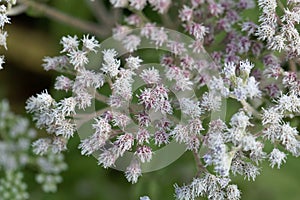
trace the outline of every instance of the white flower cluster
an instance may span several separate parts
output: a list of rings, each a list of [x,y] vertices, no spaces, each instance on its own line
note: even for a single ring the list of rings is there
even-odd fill
[[[5,25],[10,23],[10,19],[7,15],[8,11],[10,10],[12,6],[16,4],[16,1],[14,0],[5,0],[0,2],[0,46],[3,46],[6,50],[7,48],[7,42],[6,42],[8,34],[4,29],[4,27]],[[2,54],[0,57],[0,70],[4,68],[3,67],[2,65],[6,62],[4,61],[4,57]]]
[[[210,174],[206,174],[201,178],[194,178],[192,182],[188,185],[181,186],[175,185],[175,195],[176,199],[180,200],[195,199],[199,197],[207,197],[212,200],[215,199],[221,199],[236,200],[240,199],[241,195],[240,191],[239,190],[236,185],[232,184],[228,184],[230,183],[230,179],[226,178],[218,178],[217,176]]]
[[[66,169],[66,165],[63,161],[63,154],[57,154],[57,150],[48,151],[48,148],[53,144],[51,139],[39,139],[33,143],[32,142],[36,137],[36,130],[29,128],[29,121],[25,118],[17,116],[10,111],[8,102],[4,100],[0,102],[0,133],[1,137],[0,144],[0,171],[6,173],[5,177],[0,179],[0,199],[19,199],[21,200],[30,198],[27,192],[27,185],[22,181],[23,173],[25,173],[25,167],[35,167],[40,174],[37,175],[37,182],[43,184],[43,190],[46,192],[55,192],[58,183],[60,183],[62,179],[59,173]],[[44,183],[40,181],[40,176],[43,175],[48,177],[52,176],[53,173],[60,181],[52,182],[51,184],[51,188],[44,186]],[[55,138],[53,143],[59,143],[58,138]],[[38,155],[32,155],[31,142],[33,148],[33,152]],[[47,178],[47,182],[51,179]],[[39,155],[46,155],[42,156]]]
[[[117,25],[113,32],[113,39],[122,48],[102,47],[95,38],[85,34],[81,40],[76,36],[62,37],[62,55],[53,58],[45,57],[43,66],[45,70],[56,70],[64,74],[57,77],[54,89],[72,92],[73,96],[64,98],[58,101],[45,91],[28,99],[26,109],[31,114],[38,128],[44,128],[53,137],[39,139],[32,144],[35,154],[49,156],[50,162],[39,161],[39,166],[52,176],[39,175],[38,182],[43,184],[45,190],[52,191],[56,189],[55,185],[61,181],[57,174],[66,168],[60,163],[61,158],[57,158],[57,166],[53,156],[65,150],[67,142],[75,133],[76,127],[72,118],[91,122],[91,131],[82,138],[79,147],[82,155],[96,155],[99,164],[105,168],[117,166],[119,160],[127,156],[127,152],[131,152],[130,163],[124,168],[126,180],[134,184],[142,174],[143,165],[147,164],[155,158],[155,150],[168,144],[172,141],[183,144],[194,154],[197,170],[197,175],[190,184],[181,186],[175,185],[175,197],[180,200],[191,200],[201,196],[210,199],[226,199],[237,200],[241,198],[241,193],[236,185],[231,183],[231,176],[241,175],[248,180],[254,180],[261,173],[260,162],[269,161],[271,167],[280,167],[286,160],[288,152],[295,156],[300,156],[300,143],[298,131],[290,121],[294,116],[298,116],[300,111],[300,82],[297,78],[297,60],[292,60],[291,73],[281,66],[287,62],[269,52],[275,50],[287,52],[287,59],[299,57],[299,34],[296,26],[299,22],[299,2],[289,1],[282,17],[277,16],[278,1],[272,0],[257,2],[262,11],[258,26],[252,22],[244,22],[239,12],[254,7],[253,1],[213,1],[191,0],[182,4],[178,14],[184,30],[196,39],[191,42],[184,41],[177,37],[172,37],[171,31],[158,26],[141,13],[148,3],[159,13],[166,13],[170,8],[171,0],[109,0],[114,7],[129,8],[134,14],[128,16],[125,20],[126,25]],[[139,49],[146,40],[153,49],[166,48],[171,52],[167,54],[159,52],[160,60],[159,68],[155,64],[145,65],[147,55],[138,55]],[[223,111],[225,99],[230,99],[230,116],[215,118],[215,114]],[[86,115],[80,113],[92,107],[95,98],[95,109],[102,109],[95,113]],[[206,46],[214,62],[209,62],[208,55],[200,56]],[[268,139],[274,148],[269,152],[263,147]],[[242,23],[241,29],[245,34],[235,29]],[[91,62],[95,59],[100,57],[100,63]],[[162,21],[170,21],[167,16],[163,16]],[[131,29],[140,28],[140,32]],[[266,47],[261,41],[267,41]],[[150,199],[146,196],[139,199]],[[221,45],[213,43],[217,40]]]
[[[280,5],[280,8],[283,9],[283,16],[279,16],[276,11],[277,4],[276,0],[264,1],[266,0],[259,0],[258,4],[262,11],[259,20],[260,24],[255,34],[258,36],[258,39],[267,41],[267,47],[272,50],[283,51],[287,52],[288,58],[294,58],[300,56],[299,47],[299,40],[300,36],[297,30],[297,25],[299,25],[300,17],[299,2],[288,1],[287,8],[282,8],[283,4]]]

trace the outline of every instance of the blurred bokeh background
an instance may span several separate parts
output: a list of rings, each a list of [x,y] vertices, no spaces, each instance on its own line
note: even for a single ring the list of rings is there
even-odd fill
[[[173,184],[178,183],[179,185],[190,182],[195,173],[195,167],[192,154],[187,152],[178,160],[167,167],[159,171],[143,174],[137,184],[133,185],[127,182],[123,173],[112,169],[104,169],[97,165],[96,158],[81,156],[77,147],[79,143],[79,139],[76,135],[68,146],[68,151],[65,155],[69,167],[67,171],[63,173],[63,183],[59,185],[58,192],[53,194],[45,194],[34,180],[34,172],[30,169],[26,169],[25,177],[29,186],[30,195],[32,200],[120,200],[131,200],[138,199],[139,196],[148,195],[153,200],[170,200],[175,198],[173,196],[174,190]],[[12,17],[11,24],[6,26],[8,33],[8,51],[1,49],[1,53],[5,55],[6,64],[5,69],[0,72],[0,99],[8,99],[14,112],[29,117],[25,112],[24,107],[27,98],[46,89],[54,95],[61,95],[56,93],[52,88],[57,72],[44,72],[41,66],[43,56],[54,56],[59,54],[60,48],[59,41],[62,36],[77,34],[79,37],[84,33],[77,29],[56,21],[50,20],[40,13],[30,10],[26,13]],[[250,182],[240,177],[234,178],[234,182],[238,184],[242,192],[242,199],[247,200],[300,200],[300,160],[289,156],[285,165],[279,170],[270,168],[267,163],[263,163],[262,175],[259,176],[255,182]],[[90,8],[84,0],[50,0],[49,4],[69,14],[88,20],[96,20],[91,13]],[[100,41],[106,38],[98,38]],[[119,18],[120,23],[123,18]],[[44,134],[41,130],[40,134]]]

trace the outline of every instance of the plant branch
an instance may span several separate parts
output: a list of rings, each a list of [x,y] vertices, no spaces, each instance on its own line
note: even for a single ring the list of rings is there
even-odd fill
[[[199,157],[198,153],[194,150],[193,153],[194,158],[196,163],[197,169],[197,175],[198,177],[201,173],[206,172],[207,172],[207,170],[203,165]]]
[[[245,111],[249,112],[255,116],[256,118],[260,119],[261,117],[260,113],[255,109],[247,102],[245,100],[241,100],[243,101],[240,101],[243,106],[243,107],[245,110]]]
[[[105,37],[109,35],[110,33],[110,29],[91,22],[82,20],[70,15],[64,13],[54,8],[42,3],[37,2],[30,0],[19,0],[20,3],[42,13],[46,16],[52,19],[69,25],[79,29],[85,32],[91,33],[96,35],[100,37]]]
[[[89,7],[91,11],[98,21],[98,22],[103,23],[109,26],[110,26],[114,23],[109,13],[108,13],[102,0],[96,0],[92,1],[90,0],[86,0],[86,2]]]

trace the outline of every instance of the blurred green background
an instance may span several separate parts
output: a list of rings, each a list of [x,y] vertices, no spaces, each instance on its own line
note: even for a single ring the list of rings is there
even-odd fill
[[[40,187],[34,182],[34,172],[30,169],[26,169],[26,179],[28,183],[31,199],[36,200],[120,200],[130,200],[139,199],[139,196],[148,195],[153,200],[169,200],[174,199],[173,195],[174,191],[173,185],[177,182],[180,186],[184,183],[189,183],[195,174],[195,167],[193,157],[191,153],[187,152],[178,160],[167,167],[159,171],[144,174],[139,180],[137,184],[133,185],[127,182],[123,173],[112,169],[104,169],[97,165],[97,160],[93,157],[89,157],[81,156],[77,147],[79,143],[79,139],[76,135],[68,145],[68,150],[65,154],[69,169],[62,174],[64,181],[59,186],[58,192],[54,194],[46,194],[42,192]],[[55,93],[52,88],[57,73],[53,72],[44,72],[41,66],[43,57],[46,56],[54,56],[59,54],[60,48],[59,41],[62,36],[75,34],[82,35],[83,33],[76,29],[43,17],[38,13],[31,11],[26,14],[19,15],[12,18],[12,24],[5,27],[9,34],[8,41],[8,51],[1,50],[6,59],[5,69],[0,72],[0,99],[5,98],[9,100],[13,111],[19,114],[26,115],[24,108],[26,99],[35,94],[47,88],[51,93]],[[250,182],[245,180],[241,177],[234,178],[233,183],[237,183],[242,192],[242,199],[247,200],[300,200],[300,160],[289,156],[285,165],[279,170],[270,168],[267,163],[263,163],[262,175],[259,176],[255,182]],[[51,5],[70,14],[89,20],[95,20],[91,14],[89,8],[83,0],[50,0]],[[97,38],[100,40],[106,38]]]

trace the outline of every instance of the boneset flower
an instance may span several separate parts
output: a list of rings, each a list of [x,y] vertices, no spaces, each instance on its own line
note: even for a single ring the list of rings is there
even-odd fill
[[[130,162],[124,167],[126,180],[135,184],[141,175],[146,164],[151,164],[156,155],[155,151],[170,144],[179,143],[192,153],[195,159],[197,174],[190,182],[181,186],[175,185],[175,198],[180,200],[193,199],[200,197],[211,199],[229,199],[236,200],[241,198],[241,192],[232,180],[232,176],[241,175],[246,179],[254,181],[261,172],[260,162],[268,159],[271,167],[280,167],[286,160],[288,154],[300,156],[299,132],[291,121],[300,111],[300,82],[297,77],[298,58],[300,54],[298,26],[299,22],[299,2],[289,1],[286,7],[273,0],[259,0],[260,16],[257,24],[243,17],[243,10],[253,8],[253,1],[210,1],[194,0],[177,3],[178,20],[169,19],[168,10],[172,10],[172,2],[168,0],[111,0],[112,7],[127,8],[129,13],[125,25],[119,24],[113,30],[113,40],[118,43],[118,48],[102,46],[94,36],[84,35],[81,39],[77,36],[66,36],[61,39],[62,55],[51,58],[45,56],[43,66],[46,71],[55,70],[64,73],[56,78],[55,89],[73,93],[57,101],[46,91],[29,98],[26,105],[27,112],[32,114],[37,127],[47,130],[49,138],[40,138],[31,145],[36,154],[49,156],[50,161],[39,160],[39,164],[45,172],[52,173],[49,177],[43,174],[38,177],[38,182],[43,184],[46,191],[53,191],[61,179],[56,175],[66,167],[61,164],[50,169],[54,162],[60,163],[61,157],[52,156],[65,150],[67,142],[76,134],[76,125],[90,125],[90,132],[85,133],[78,146],[83,156],[95,155],[102,168],[118,167],[118,161],[130,156]],[[140,52],[145,42],[159,53],[158,64],[147,64],[147,60],[156,59],[155,55]],[[191,36],[181,38],[165,27],[159,27],[160,22],[178,27]],[[152,16],[143,15],[142,11],[149,8],[163,15],[159,22],[152,22]],[[271,152],[264,147],[268,140],[272,148]],[[223,114],[226,104],[231,111]],[[97,112],[89,113],[91,106],[95,108]],[[141,30],[130,30],[138,27]],[[139,199],[150,199],[146,196]]]

